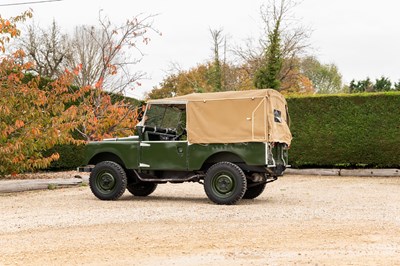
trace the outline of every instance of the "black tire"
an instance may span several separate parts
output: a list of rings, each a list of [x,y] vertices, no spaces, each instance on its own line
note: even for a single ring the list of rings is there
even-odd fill
[[[139,183],[128,183],[127,188],[127,189],[131,194],[135,196],[144,197],[149,195],[153,193],[157,187],[157,185],[156,183],[146,182],[141,182]]]
[[[236,165],[232,163],[228,162],[219,162],[210,167],[206,173],[204,180],[204,188],[207,195],[210,200],[217,204],[221,204],[230,205],[237,203],[243,196],[246,190],[247,186],[247,182],[246,177],[243,171]]]
[[[264,190],[266,186],[266,183],[261,183],[261,184],[249,187],[249,185],[257,184],[250,180],[248,180],[247,179],[248,185],[247,189],[243,197],[243,199],[254,199],[261,195]]]
[[[118,164],[114,162],[110,161],[104,161],[97,164],[92,171],[90,175],[89,182],[90,187],[93,194],[98,198],[102,200],[115,200],[121,197],[125,191],[127,184],[127,177],[125,172],[123,168]]]

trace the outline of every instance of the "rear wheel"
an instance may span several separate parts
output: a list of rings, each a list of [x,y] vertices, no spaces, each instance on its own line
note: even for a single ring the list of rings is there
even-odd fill
[[[234,204],[240,200],[243,196],[246,190],[247,186],[247,182],[246,177],[243,171],[236,165],[232,163],[228,162],[221,162],[215,164],[209,168],[204,179],[204,188],[207,195],[210,200],[217,204],[221,204],[230,205]]]
[[[154,192],[157,187],[157,185],[156,183],[146,182],[140,182],[138,183],[130,183],[127,185],[127,189],[131,194],[135,196],[144,197],[149,195]]]
[[[90,187],[93,194],[98,198],[102,200],[115,200],[122,196],[125,191],[127,184],[127,177],[125,172],[123,168],[118,164],[114,162],[110,161],[104,161],[97,164],[92,171],[90,175],[89,182]]]
[[[258,184],[250,180],[247,180],[248,184],[248,185],[247,189],[243,197],[243,199],[253,199],[261,195],[264,190],[266,186],[266,183],[264,183]]]

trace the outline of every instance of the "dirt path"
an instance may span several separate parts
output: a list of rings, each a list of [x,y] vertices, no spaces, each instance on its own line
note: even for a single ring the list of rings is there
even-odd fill
[[[283,265],[400,265],[400,178],[379,178],[286,176],[268,186],[262,196],[255,200],[242,200],[238,206],[219,206],[212,204],[206,197],[201,185],[188,183],[160,185],[154,194],[146,198],[135,198],[127,193],[118,201],[108,202],[97,200],[86,187],[7,194],[0,194],[1,221],[0,232],[0,265],[83,265]]]

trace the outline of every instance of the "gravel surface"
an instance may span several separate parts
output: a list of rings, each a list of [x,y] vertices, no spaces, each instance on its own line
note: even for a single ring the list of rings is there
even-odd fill
[[[1,221],[0,232],[0,265],[214,265],[400,265],[400,178],[319,177],[315,176],[284,176],[276,182],[267,185],[265,192],[256,200],[243,200],[236,206],[220,206],[212,204],[206,197],[201,185],[192,183],[160,185],[151,196],[144,198],[133,197],[127,191],[119,201],[101,201],[93,196],[88,186],[50,190],[5,194],[0,194]]]

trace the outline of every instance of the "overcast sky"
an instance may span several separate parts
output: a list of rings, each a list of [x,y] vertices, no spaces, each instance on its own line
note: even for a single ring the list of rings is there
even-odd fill
[[[152,35],[152,41],[143,50],[146,56],[137,67],[146,72],[150,78],[142,82],[142,87],[131,94],[136,97],[143,97],[143,92],[149,90],[160,82],[173,62],[179,63],[185,70],[212,58],[210,29],[222,28],[229,37],[230,45],[237,45],[248,37],[258,38],[263,30],[259,12],[260,6],[267,1],[255,0],[246,1],[232,0],[203,0],[199,1],[183,0],[98,0],[64,0],[59,2],[13,6],[0,6],[0,15],[5,18],[15,15],[29,8],[33,8],[35,21],[46,27],[54,19],[65,30],[72,30],[74,26],[84,24],[96,24],[100,8],[116,24],[123,23],[126,19],[138,14],[158,14],[154,19],[154,26],[161,32],[162,36]],[[304,0],[295,8],[295,14],[302,24],[313,29],[311,40],[312,52],[324,63],[333,63],[337,65],[346,84],[353,79],[378,78],[383,75],[394,81],[400,81],[400,1],[392,0]],[[0,4],[27,2],[35,0],[0,0]]]

